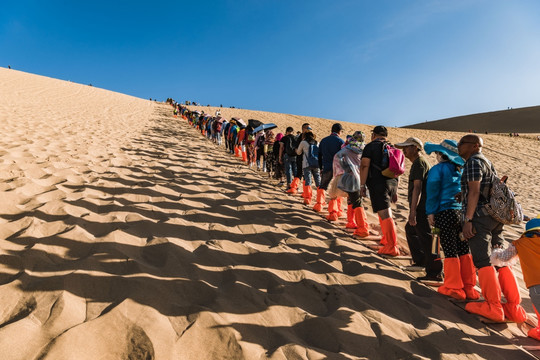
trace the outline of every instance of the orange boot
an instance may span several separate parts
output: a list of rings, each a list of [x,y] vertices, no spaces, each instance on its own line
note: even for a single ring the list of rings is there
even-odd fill
[[[318,188],[320,189],[317,189],[316,199],[316,203],[313,208],[313,210],[317,212],[321,212],[323,207],[325,204],[325,191],[326,190]]]
[[[501,288],[497,277],[495,268],[492,266],[487,266],[478,270],[478,277],[482,294],[485,300],[482,302],[471,302],[466,304],[465,309],[468,312],[480,315],[494,321],[500,322],[504,322],[504,311],[501,302]]]
[[[303,195],[302,195],[304,199],[304,204],[309,205],[311,204],[312,198],[312,189],[311,185],[304,185],[303,190]]]
[[[390,216],[389,218],[382,220],[382,225],[381,223],[383,236],[386,240],[386,244],[383,247],[379,249],[378,254],[385,255],[393,256],[397,256],[400,254],[399,249],[397,245],[397,237],[395,224],[392,218]]]
[[[383,221],[379,215],[379,221],[381,229],[381,237],[380,244],[384,246],[388,243],[387,242],[385,234],[383,230]]]
[[[357,228],[357,224],[355,220],[355,215],[353,207],[352,209],[352,204],[349,204],[347,210],[347,221],[346,228],[349,229],[355,229]]]
[[[449,257],[444,259],[443,265],[444,269],[444,281],[443,285],[438,288],[437,291],[442,294],[453,298],[459,300],[463,300],[466,298],[466,294],[463,288],[464,286],[461,276],[460,263],[459,259],[456,257]]]
[[[537,316],[538,326],[529,330],[528,335],[530,337],[540,341],[540,314],[534,305],[533,306]]]
[[[325,218],[329,221],[335,221],[338,219],[337,206],[337,199],[331,199],[329,202],[328,207],[328,211],[329,213],[327,217]]]
[[[499,281],[502,293],[503,293],[506,299],[506,303],[502,304],[505,316],[508,320],[519,323],[523,322],[527,320],[527,313],[520,304],[521,302],[521,297],[519,293],[519,288],[512,270],[508,267],[502,267],[498,269],[499,277]]]
[[[237,157],[241,157],[240,153],[240,149],[239,146],[236,145],[234,148],[236,158]]]
[[[343,216],[342,203],[343,199],[342,197],[338,197],[337,200],[337,212],[338,218],[339,218]]]
[[[242,158],[242,162],[243,161],[247,163],[248,159],[247,158],[247,152],[245,146],[242,146],[240,149],[241,154]]]
[[[297,177],[295,177],[292,182],[290,187],[287,191],[287,193],[294,194],[298,193],[297,192],[297,189],[300,182],[300,179]]]
[[[477,300],[480,298],[480,294],[474,288],[476,284],[477,280],[476,271],[472,258],[472,254],[467,254],[459,257],[460,265],[461,277],[463,284],[463,289],[465,292],[467,299],[472,300]]]
[[[357,225],[357,227],[353,234],[354,235],[361,237],[366,237],[370,235],[369,233],[367,219],[364,209],[361,205],[360,207],[354,209],[354,213],[355,221]]]

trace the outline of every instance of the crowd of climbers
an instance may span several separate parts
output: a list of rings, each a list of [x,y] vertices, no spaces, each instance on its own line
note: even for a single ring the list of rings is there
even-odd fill
[[[413,263],[410,269],[421,267],[427,275],[416,278],[420,281],[439,282],[438,293],[460,300],[473,300],[465,305],[465,310],[497,322],[507,321],[522,322],[527,321],[527,314],[523,308],[516,279],[511,269],[513,261],[519,256],[525,282],[537,315],[540,308],[540,217],[527,222],[525,231],[520,239],[512,242],[508,248],[503,250],[503,225],[486,212],[485,205],[489,202],[491,181],[497,173],[493,165],[482,153],[483,139],[475,134],[467,134],[458,141],[447,139],[438,144],[428,142],[424,145],[420,139],[413,137],[395,145],[411,163],[408,185],[409,214],[405,232]],[[388,165],[388,130],[383,126],[374,126],[368,143],[362,130],[343,138],[343,128],[339,123],[333,124],[329,135],[318,142],[308,123],[303,124],[300,132],[295,134],[293,127],[275,135],[273,129],[253,132],[260,123],[253,120],[246,122],[238,118],[224,119],[218,111],[213,115],[191,110],[173,102],[175,116],[181,116],[211,141],[225,146],[226,151],[280,181],[288,194],[297,194],[301,183],[303,202],[309,206],[312,202],[314,181],[316,190],[314,211],[321,212],[326,205],[328,211],[327,220],[335,221],[344,215],[343,206],[347,201],[346,228],[354,229],[354,237],[381,239],[378,253],[387,256],[400,256],[391,205],[397,201],[398,176],[389,176],[385,169]],[[381,233],[374,231],[368,223],[363,203],[368,197],[379,220]],[[433,229],[437,229],[444,260],[440,259],[439,251],[433,251]],[[437,164],[432,167],[423,154],[424,150],[427,154],[436,153]],[[529,330],[530,337],[540,340],[540,326]],[[475,289],[477,277],[484,301],[479,301],[480,295]],[[507,302],[501,301],[502,293]]]

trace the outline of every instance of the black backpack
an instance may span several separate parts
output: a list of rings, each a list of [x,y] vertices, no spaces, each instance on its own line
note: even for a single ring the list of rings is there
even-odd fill
[[[297,156],[296,151],[293,144],[294,142],[293,136],[291,135],[287,135],[284,139],[285,153],[290,156]]]

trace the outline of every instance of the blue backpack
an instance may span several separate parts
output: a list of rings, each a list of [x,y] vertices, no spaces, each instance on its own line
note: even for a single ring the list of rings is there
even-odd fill
[[[308,167],[312,169],[318,169],[319,167],[319,148],[317,144],[315,143],[316,144],[311,144],[310,143],[309,148],[306,158],[307,156]]]

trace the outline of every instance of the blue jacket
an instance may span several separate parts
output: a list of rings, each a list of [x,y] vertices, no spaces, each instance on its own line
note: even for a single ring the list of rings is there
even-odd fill
[[[344,142],[337,134],[333,133],[332,134],[322,139],[319,145],[319,153],[320,161],[322,164],[322,172],[332,171],[333,167],[333,159],[335,154],[340,151]]]
[[[426,202],[426,212],[428,215],[438,213],[445,210],[454,209],[461,209],[461,203],[457,202],[454,196],[461,191],[460,183],[462,170],[457,170],[454,164],[448,161],[445,161],[433,166],[428,173],[426,188],[427,197]]]

